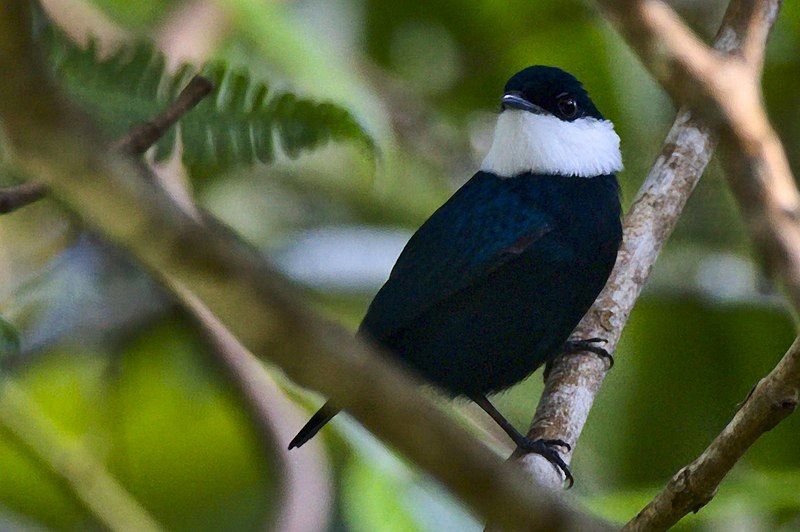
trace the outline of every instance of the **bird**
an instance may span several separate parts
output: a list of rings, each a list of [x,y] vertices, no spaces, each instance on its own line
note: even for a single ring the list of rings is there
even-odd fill
[[[492,143],[478,171],[423,223],[408,241],[386,281],[369,306],[356,334],[382,348],[428,382],[442,389],[452,397],[468,397],[490,415],[523,452],[540,454],[561,471],[571,487],[573,476],[556,448],[571,450],[565,441],[526,438],[486,398],[519,382],[562,353],[590,351],[611,359],[598,338],[573,339],[571,333],[604,287],[613,268],[622,239],[620,190],[616,175],[623,168],[619,135],[596,107],[583,85],[572,75],[554,66],[534,65],[513,74],[504,87]],[[340,410],[329,401],[316,413],[289,444],[289,450],[301,446],[312,437]]]

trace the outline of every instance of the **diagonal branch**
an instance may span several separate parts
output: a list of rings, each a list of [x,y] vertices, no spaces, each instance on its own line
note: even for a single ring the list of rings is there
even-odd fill
[[[0,429],[4,434],[57,476],[80,504],[90,512],[100,525],[111,530],[159,531],[163,529],[139,502],[133,498],[88,449],[64,442],[64,437],[21,386],[4,375],[0,384]]]
[[[151,180],[146,168],[120,156],[110,156],[86,120],[59,97],[38,62],[30,36],[25,30],[30,27],[27,0],[8,0],[0,4],[0,68],[6,74],[0,86],[0,115],[6,127],[16,164],[48,185],[54,196],[81,219],[165,279],[172,280],[191,290],[250,351],[280,366],[295,381],[331,397],[371,430],[442,482],[481,515],[507,528],[532,530],[593,529],[603,526],[567,507],[565,502],[549,494],[531,491],[527,479],[478,442],[419,391],[415,380],[387,357],[376,356],[374,351],[340,328],[313,315],[301,302],[300,295],[260,254],[212,218],[195,219],[174,202]]]
[[[674,228],[685,204],[712,156],[716,143],[715,135],[686,107],[681,107],[661,151],[626,216],[624,223],[624,240],[613,272],[605,288],[575,331],[575,336],[583,338],[601,337],[608,340],[607,348],[611,353],[615,349],[627,320],[661,250]],[[529,436],[536,438],[563,439],[575,446],[606,373],[606,364],[590,353],[559,358],[552,368],[533,420]],[[759,39],[763,48],[765,38],[761,26],[770,27],[775,17],[765,17],[763,11],[751,9],[749,0],[732,0],[713,44],[717,52],[712,52],[694,38],[681,49],[695,50],[701,45],[708,62],[717,64],[716,54],[741,54],[744,44]],[[627,37],[640,39],[643,49],[652,55],[661,45],[650,36],[639,31],[645,19],[658,26],[670,27],[674,17],[668,16],[665,22],[627,2],[614,3],[618,23],[632,26]],[[520,458],[524,467],[542,482],[555,488],[561,486],[561,479],[549,464],[536,455],[527,455]],[[668,68],[672,61],[656,61],[657,68]],[[645,2],[660,13],[661,2]]]
[[[698,511],[712,499],[723,479],[747,450],[761,435],[770,430],[797,408],[800,391],[800,339],[798,339],[774,369],[758,383],[731,421],[698,458],[675,474],[663,490],[625,526],[625,530],[638,531],[667,529],[689,513]]]
[[[165,110],[150,120],[134,127],[123,137],[115,143],[114,148],[128,153],[132,155],[142,155],[151,147],[173,126],[188,112],[192,109],[214,90],[214,85],[210,80],[200,75],[195,75],[177,97]]]
[[[26,183],[1,189],[0,190],[0,214],[7,214],[37,201],[45,197],[47,193],[47,189],[44,185],[36,183]]]
[[[604,0],[600,2],[625,36],[640,35],[642,39],[628,39],[631,45],[654,75],[669,88],[668,78],[684,78],[685,90],[699,95],[699,102],[715,111],[707,115],[720,133],[723,161],[732,190],[748,223],[755,245],[767,260],[768,267],[781,276],[790,303],[797,314],[800,309],[800,197],[781,142],[768,120],[760,94],[760,75],[766,38],[780,7],[780,0],[757,0],[749,2],[751,36],[744,41],[744,61],[722,60],[709,77],[697,74],[688,67],[694,58],[675,59],[682,55],[673,47],[674,33],[689,32],[667,5],[648,1],[618,2]],[[796,341],[771,373],[759,382],[733,419],[700,457],[677,473],[668,484],[626,527],[631,530],[666,529],[691,511],[697,511],[713,497],[720,482],[755,441],[796,409],[800,392],[800,341]],[[640,26],[634,33],[625,27],[630,23],[617,15],[622,11],[653,15],[639,20]],[[657,65],[672,62],[674,71],[661,72]],[[657,59],[653,60],[649,43],[658,43]],[[656,19],[669,20],[669,24],[649,23]]]
[[[230,332],[196,296],[176,281],[171,281],[173,292],[207,341],[217,359],[223,366],[240,393],[247,409],[260,434],[263,445],[277,456],[284,483],[281,490],[280,512],[276,520],[267,524],[267,528],[290,529],[298,526],[298,520],[324,528],[329,512],[326,490],[330,488],[324,469],[319,464],[319,450],[312,446],[307,453],[290,459],[285,455],[283,442],[293,435],[292,421],[303,421],[303,415],[282,393],[261,362],[245,349]],[[142,155],[165,134],[169,128],[213,90],[212,81],[198,75],[193,78],[166,111],[144,124],[136,127],[127,135],[115,143],[117,149],[132,155]],[[191,190],[181,190],[180,198],[188,198],[187,213],[200,218],[199,208],[191,199]],[[316,501],[313,509],[308,508],[309,499]]]
[[[319,442],[301,455],[287,456],[284,443],[294,435],[294,428],[290,424],[304,421],[306,413],[288,399],[260,361],[247,351],[205,306],[189,291],[176,285],[176,294],[184,307],[190,314],[199,330],[206,338],[217,359],[222,363],[242,395],[253,421],[261,433],[262,445],[269,447],[276,457],[281,470],[282,483],[277,518],[266,524],[266,530],[326,530],[330,511],[330,481],[327,477],[326,463]]]

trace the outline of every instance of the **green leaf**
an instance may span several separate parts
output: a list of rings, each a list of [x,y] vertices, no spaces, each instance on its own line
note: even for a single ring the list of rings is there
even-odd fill
[[[51,25],[42,34],[54,73],[69,94],[115,137],[123,135],[134,125],[148,120],[165,108],[197,72],[207,77],[215,84],[216,90],[181,119],[177,133],[175,127],[159,141],[155,153],[158,161],[172,155],[179,135],[183,146],[183,160],[191,170],[211,172],[224,170],[238,164],[271,163],[276,157],[276,136],[285,155],[292,158],[331,142],[352,141],[371,152],[375,149],[373,141],[349,111],[332,103],[301,98],[291,93],[273,90],[264,81],[253,79],[248,72],[217,62],[198,67],[184,64],[173,73],[167,73],[163,55],[150,44],[144,43],[122,48],[102,59],[93,40],[83,49]]]

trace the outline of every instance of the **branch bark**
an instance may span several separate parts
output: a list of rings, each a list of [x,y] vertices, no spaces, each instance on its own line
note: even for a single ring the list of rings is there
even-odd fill
[[[609,340],[606,349],[612,353],[618,344],[622,331],[661,250],[672,232],[685,205],[712,156],[717,143],[716,137],[691,108],[685,105],[680,110],[656,160],[624,220],[624,239],[615,267],[605,288],[576,329],[574,336],[580,338],[600,337]],[[538,405],[529,434],[532,438],[563,439],[575,447],[592,405],[606,375],[607,364],[592,353],[558,357],[555,361]],[[751,2],[747,0],[732,0],[714,42],[713,62],[724,55],[738,57],[757,42],[763,47],[766,37],[764,26],[770,27],[774,19],[750,8]],[[643,23],[654,18],[629,2],[604,2],[615,4],[614,14],[632,38],[638,39],[643,49],[650,55],[663,43],[656,43],[652,37],[639,31]],[[542,483],[555,489],[563,485],[560,475],[539,456],[515,454],[525,468]],[[679,46],[692,50],[702,44],[694,37],[688,46],[678,38]],[[667,68],[671,61],[656,61],[654,68]],[[644,2],[656,10],[662,10],[661,2]]]
[[[33,51],[27,0],[10,0],[0,4],[0,68],[6,74],[0,88],[0,111],[15,159],[22,169],[48,185],[53,195],[81,219],[165,279],[174,280],[193,292],[250,351],[279,365],[295,381],[331,397],[367,427],[442,482],[481,515],[511,530],[598,529],[600,524],[567,507],[564,501],[545,493],[533,493],[521,473],[501,461],[420,393],[415,380],[387,357],[381,357],[346,331],[314,316],[298,302],[302,297],[259,254],[211,217],[198,221],[175,204],[151,179],[145,167],[119,156],[111,157],[86,120],[57,95]]]
[[[332,488],[322,447],[319,442],[310,446],[307,452],[290,459],[286,454],[282,442],[292,438],[294,431],[293,421],[298,427],[303,421],[306,414],[287,399],[261,363],[248,351],[196,296],[176,281],[172,281],[173,291],[207,341],[215,356],[240,392],[244,403],[260,435],[262,445],[271,452],[280,467],[282,484],[276,519],[266,523],[265,530],[319,530],[327,527],[331,501],[330,492]],[[157,142],[179,119],[213,91],[213,83],[202,76],[195,76],[165,111],[144,124],[137,126],[115,144],[117,149],[132,155],[141,155]],[[193,200],[190,188],[184,183],[185,188],[177,196],[184,199],[181,204],[189,214],[200,219],[200,210]]]
[[[114,145],[114,148],[128,153],[132,155],[142,155],[151,147],[188,112],[192,109],[214,90],[213,82],[202,76],[196,74],[182,90],[176,99],[162,112],[150,120],[134,127]]]
[[[294,435],[295,427],[304,422],[306,414],[289,401],[258,359],[248,352],[214,315],[190,292],[182,287],[175,290],[182,303],[206,337],[211,347],[242,394],[252,418],[261,433],[262,444],[271,447],[281,469],[282,484],[276,520],[266,523],[265,530],[304,531],[324,530],[328,528],[332,498],[330,492],[332,488],[322,447],[320,441],[310,442],[309,452],[289,457],[285,451],[284,441],[288,441]]]
[[[753,443],[764,433],[770,430],[797,408],[800,391],[800,339],[798,339],[774,369],[759,382],[731,421],[698,458],[675,474],[663,490],[625,526],[624,530],[635,531],[666,530],[690,512],[697,512],[713,498],[719,485],[731,469]]]
[[[768,266],[781,276],[790,303],[797,314],[800,309],[800,197],[781,142],[768,120],[760,94],[760,78],[767,36],[780,8],[781,0],[755,0],[736,7],[734,11],[739,21],[747,21],[748,36],[743,41],[741,57],[721,58],[700,44],[670,8],[661,2],[644,1],[620,2],[600,0],[601,4],[655,77],[679,100],[690,92],[699,104],[712,111],[703,116],[720,132],[723,160],[731,188],[749,226],[755,245],[767,260]],[[710,501],[724,477],[756,440],[796,409],[800,392],[800,340],[796,340],[772,372],[758,383],[732,420],[700,457],[677,473],[665,488],[625,527],[629,530],[667,529],[690,511],[697,511]],[[676,36],[688,37],[692,44],[688,46],[678,43]],[[679,78],[684,86],[678,91],[673,84]]]

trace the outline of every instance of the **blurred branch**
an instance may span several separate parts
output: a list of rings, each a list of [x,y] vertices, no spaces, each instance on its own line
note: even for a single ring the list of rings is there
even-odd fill
[[[310,448],[308,452],[291,462],[281,442],[292,437],[293,427],[287,426],[293,420],[299,425],[304,418],[284,396],[261,363],[251,354],[194,294],[174,279],[169,284],[206,339],[214,354],[240,392],[249,413],[259,432],[261,442],[282,467],[281,475],[283,484],[281,504],[276,505],[279,509],[276,520],[265,525],[267,530],[320,530],[327,527],[330,496],[326,473],[320,463],[319,449]],[[138,126],[116,144],[119,149],[133,155],[142,154],[160,139],[177,120],[213,90],[213,83],[200,76],[195,76],[166,111],[143,126]],[[185,182],[177,180],[184,189],[177,195],[184,200],[181,204],[190,215],[201,221],[200,210],[193,200],[191,191]]]
[[[273,455],[282,466],[282,479],[283,485],[277,518],[274,522],[268,523],[265,529],[286,531],[309,530],[323,530],[328,528],[331,497],[331,486],[325,470],[326,465],[319,441],[309,447],[308,451],[290,458],[282,442],[292,438],[295,428],[289,425],[294,421],[300,424],[305,420],[304,415],[285,396],[263,366],[190,291],[174,283],[176,293],[208,340],[217,357],[223,365],[242,394],[261,435],[262,443],[271,448]]]
[[[260,434],[261,443],[281,467],[280,475],[283,485],[276,519],[266,524],[265,530],[322,530],[326,528],[330,517],[331,487],[319,441],[312,442],[307,452],[289,457],[282,442],[287,441],[293,436],[295,428],[289,425],[293,420],[298,427],[305,419],[305,415],[288,400],[268,373],[262,363],[252,355],[200,300],[177,280],[170,279],[169,284],[184,308],[194,320],[201,333],[205,336],[215,356],[241,394],[245,405]],[[181,205],[191,215],[202,222],[201,210],[195,204],[188,186],[178,195],[186,201]]]
[[[41,411],[34,404],[23,389],[5,376],[0,384],[0,427],[11,435],[13,439],[61,479],[77,499],[80,505],[86,508],[99,523],[111,530],[130,530],[153,531],[162,529],[147,512],[112,476],[96,458],[79,445],[69,445],[64,442],[64,438]]]
[[[755,0],[734,7],[738,21],[746,25],[747,37],[743,39],[742,52],[736,59],[719,57],[700,43],[666,3],[647,1],[619,2],[602,0],[600,4],[653,74],[677,100],[690,97],[710,111],[707,117],[721,134],[723,161],[732,190],[748,223],[756,246],[765,257],[770,268],[780,274],[790,302],[796,314],[800,309],[800,197],[780,139],[770,124],[761,98],[760,79],[767,36],[779,10],[781,0]],[[690,511],[697,511],[710,501],[724,477],[759,436],[769,430],[796,409],[800,392],[800,341],[796,341],[772,372],[759,382],[733,419],[700,457],[677,473],[666,487],[626,527],[631,530],[650,530],[670,527]]]
[[[38,183],[27,183],[0,189],[0,214],[7,214],[42,199],[47,193],[47,187]]]
[[[432,474],[481,515],[509,528],[530,530],[593,529],[602,526],[570,508],[562,500],[543,492],[533,491],[521,472],[505,464],[420,393],[415,380],[395,362],[378,355],[348,332],[315,316],[302,304],[300,295],[260,254],[211,217],[197,220],[175,204],[153,180],[147,168],[140,162],[109,154],[88,122],[57,94],[38,62],[31,36],[27,0],[10,0],[0,4],[0,68],[6,74],[0,88],[0,115],[5,125],[16,164],[48,185],[53,195],[83,221],[168,281],[179,283],[195,294],[249,350],[277,364],[295,381],[329,396],[368,428]]]
[[[576,329],[574,336],[581,338],[601,337],[608,340],[607,349],[612,353],[618,344],[622,331],[661,250],[672,232],[685,205],[713,154],[717,141],[712,132],[696,114],[694,107],[684,106],[680,110],[656,160],[624,220],[624,240],[614,269],[603,291]],[[533,438],[560,438],[575,446],[607,371],[606,363],[593,354],[560,356],[554,364],[537,408],[529,434]],[[753,49],[755,40],[765,45],[766,29],[756,29],[772,25],[774,17],[766,17],[762,11],[750,9],[750,0],[733,0],[729,6],[716,37],[713,52],[708,49],[704,56],[712,56],[715,63],[726,54],[732,57],[739,57],[746,46]],[[547,462],[536,455],[520,456],[523,466],[541,482],[556,489],[562,485],[561,478]],[[651,52],[656,45],[650,37],[637,33],[640,23],[631,18],[642,2],[601,2],[614,5],[620,19],[626,21],[625,28]],[[678,38],[679,49],[706,47],[692,36],[688,45]],[[648,0],[647,5],[659,11],[663,9],[663,3]],[[659,61],[657,65],[669,65],[667,61]]]

